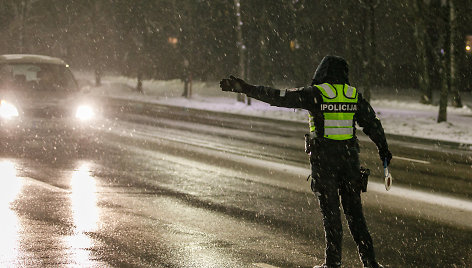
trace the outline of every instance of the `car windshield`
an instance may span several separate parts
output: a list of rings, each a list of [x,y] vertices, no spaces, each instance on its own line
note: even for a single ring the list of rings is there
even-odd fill
[[[16,90],[31,90],[54,91],[58,90],[73,91],[78,91],[78,86],[72,74],[68,68],[62,65],[54,64],[24,63],[9,63],[7,64],[0,64],[0,88],[8,88]]]

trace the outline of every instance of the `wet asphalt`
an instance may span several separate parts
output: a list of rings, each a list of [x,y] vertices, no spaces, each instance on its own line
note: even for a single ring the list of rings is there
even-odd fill
[[[307,157],[302,151],[304,126],[291,122],[258,119],[177,108],[123,103],[112,99],[108,116],[89,128],[67,132],[41,131],[42,135],[28,134],[2,138],[0,160],[1,177],[2,181],[0,207],[2,217],[0,267],[296,267],[310,267],[323,262],[324,236],[318,204],[305,179],[309,172]],[[395,156],[391,168],[396,186],[404,190],[405,196],[391,195],[374,187],[363,195],[366,219],[373,237],[378,260],[389,267],[468,267],[472,261],[472,227],[470,223],[472,212],[468,206],[471,198],[471,164],[470,151],[418,142],[393,140],[389,143]],[[373,171],[372,186],[381,185],[381,169],[374,147],[360,135],[363,163]],[[356,248],[343,218],[344,228],[343,261],[345,267],[361,267]],[[434,204],[435,195],[465,202],[465,207]],[[418,191],[429,195],[423,199],[414,197]]]

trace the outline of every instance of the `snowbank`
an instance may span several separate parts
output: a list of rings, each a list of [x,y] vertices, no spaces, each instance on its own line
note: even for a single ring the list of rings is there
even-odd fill
[[[183,91],[183,82],[176,80],[165,81],[149,80],[143,82],[144,95],[134,91],[137,80],[118,76],[103,77],[103,86],[90,88],[95,94],[119,97],[177,106],[227,112],[264,117],[276,118],[307,122],[307,111],[275,107],[253,99],[251,106],[236,101],[236,95],[232,93],[222,92],[219,88],[218,82],[193,82],[192,91],[192,97],[188,99],[181,96]],[[417,91],[408,91],[400,92],[396,90],[374,89],[372,93],[373,97],[371,104],[381,120],[386,133],[462,143],[472,144],[472,97],[470,92],[462,95],[465,106],[461,108],[448,107],[448,122],[436,123],[438,111],[438,105],[426,105],[418,103]],[[93,80],[90,76],[83,74],[77,76],[81,79]]]

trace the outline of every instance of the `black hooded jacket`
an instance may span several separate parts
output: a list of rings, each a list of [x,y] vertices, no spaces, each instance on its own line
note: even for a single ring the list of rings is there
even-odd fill
[[[314,86],[322,83],[339,84],[349,84],[348,71],[348,64],[343,58],[336,56],[325,56],[317,68],[314,74],[311,86],[298,88],[281,90],[263,86],[253,86],[249,85],[244,88],[244,92],[250,97],[257,99],[270,104],[274,106],[290,108],[299,108],[307,110],[314,118],[316,130],[323,129],[323,115],[321,111],[320,105],[323,101],[321,94],[318,88]],[[389,150],[382,125],[371,106],[359,92],[358,97],[358,109],[353,118],[363,130],[377,146],[378,150]],[[322,133],[317,133],[317,137],[315,138],[318,142],[339,143],[339,141],[335,141],[324,138]],[[354,131],[353,141],[358,141]]]

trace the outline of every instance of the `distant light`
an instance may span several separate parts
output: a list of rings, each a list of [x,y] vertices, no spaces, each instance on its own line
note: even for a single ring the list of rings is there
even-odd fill
[[[79,106],[76,112],[76,118],[83,121],[87,121],[91,119],[95,116],[94,110],[89,106],[83,105],[84,106]]]
[[[168,37],[168,43],[169,43],[174,46],[178,43],[178,38],[174,37]]]
[[[300,45],[296,39],[295,40],[291,40],[290,43],[290,50],[293,51],[294,51],[300,48]]]
[[[471,53],[472,51],[472,35],[466,35],[465,38],[465,49],[467,53]]]

